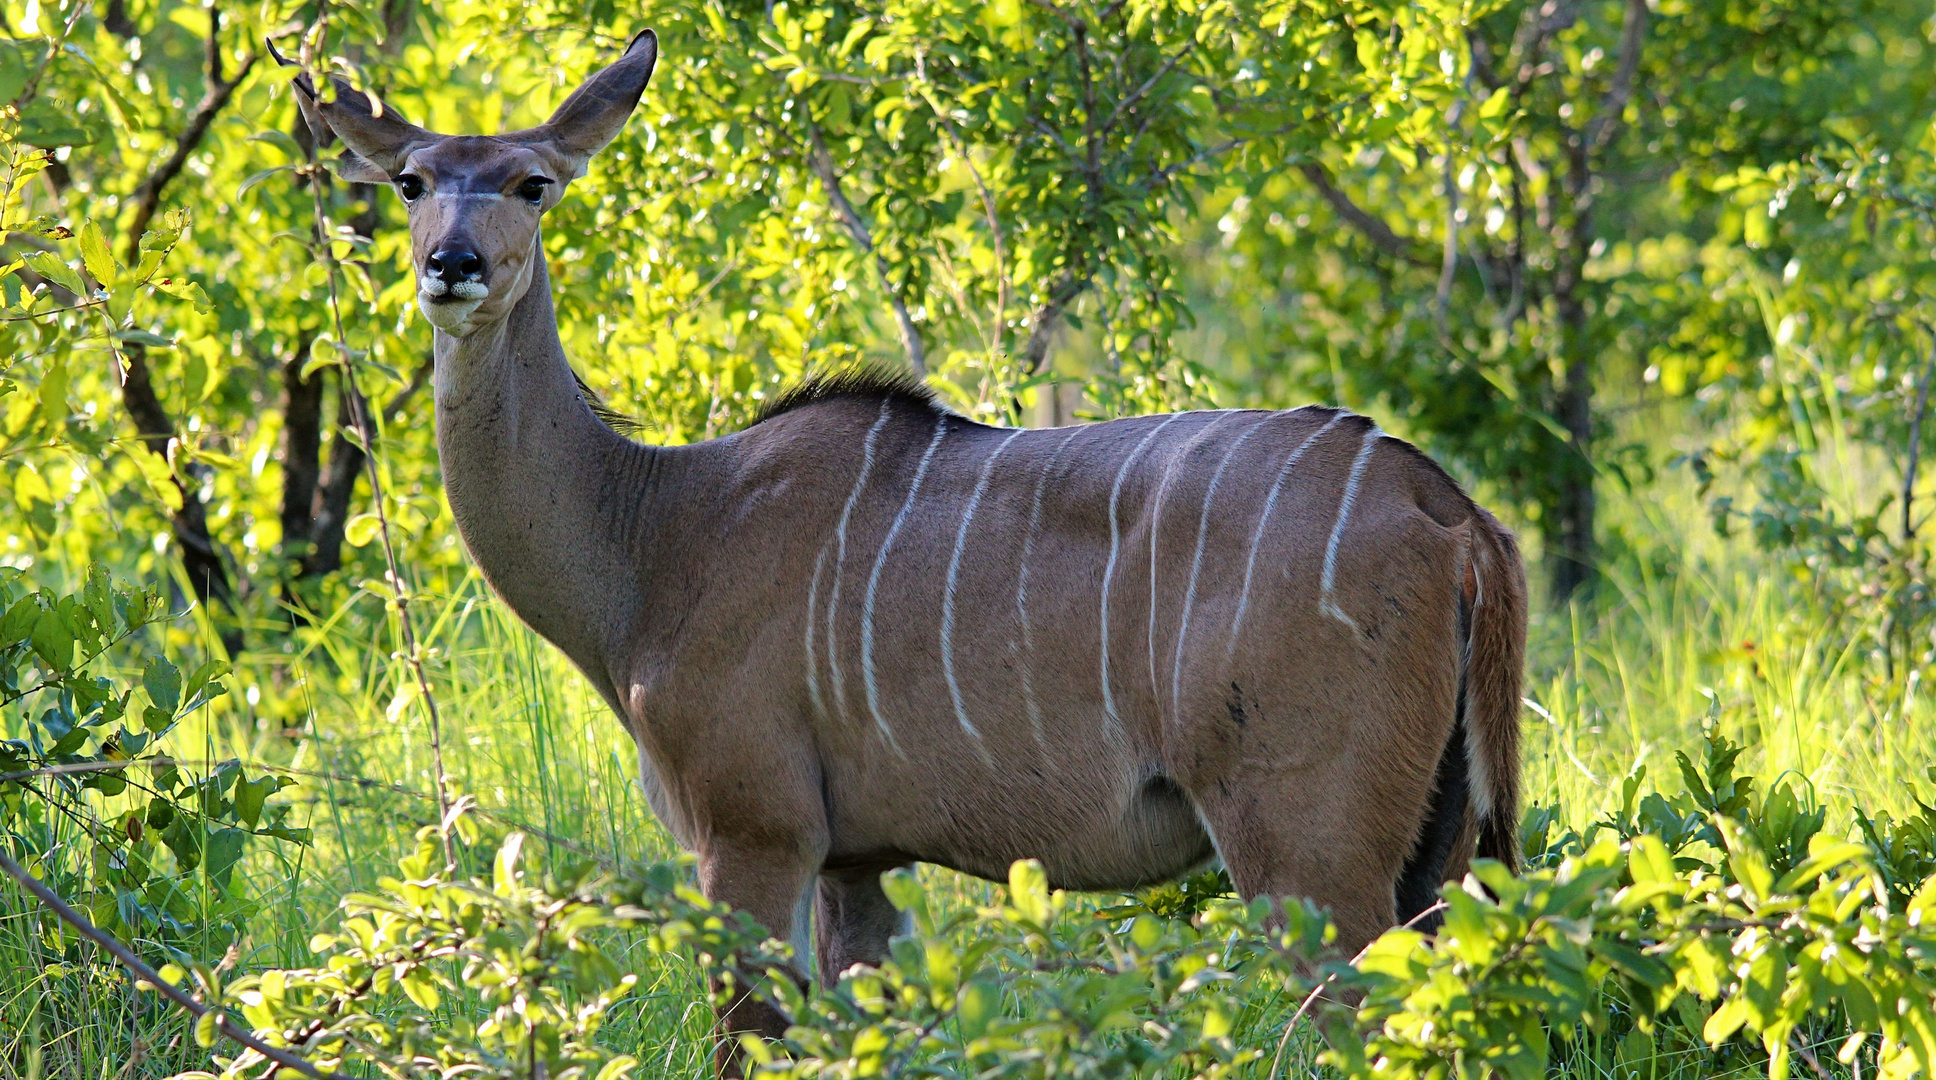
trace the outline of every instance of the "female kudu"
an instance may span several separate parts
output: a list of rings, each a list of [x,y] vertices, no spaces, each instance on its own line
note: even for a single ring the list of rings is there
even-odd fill
[[[878,883],[882,870],[923,860],[998,879],[1015,858],[1036,857],[1059,887],[1121,890],[1172,877],[1220,856],[1241,892],[1308,896],[1330,908],[1346,952],[1423,907],[1475,852],[1513,863],[1517,817],[1517,704],[1525,628],[1523,571],[1512,537],[1425,457],[1360,417],[1333,410],[1190,412],[1051,430],[992,429],[946,411],[915,382],[866,373],[808,381],[741,433],[682,448],[642,446],[614,433],[590,407],[561,349],[539,235],[540,217],[626,121],[644,91],[658,51],[649,30],[537,128],[492,137],[440,137],[342,87],[328,104],[300,81],[298,99],[321,137],[332,131],[351,149],[339,171],[349,180],[393,183],[408,204],[421,306],[435,332],[436,435],[450,504],[467,549],[504,602],[580,667],[634,735],[653,811],[698,859],[704,892],[802,939],[812,900],[819,976],[879,958],[900,923]],[[784,1019],[745,999],[723,1018],[726,1029],[779,1035]]]

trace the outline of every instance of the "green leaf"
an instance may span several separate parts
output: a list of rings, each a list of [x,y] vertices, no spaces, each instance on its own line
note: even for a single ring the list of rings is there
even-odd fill
[[[409,969],[400,980],[400,984],[406,996],[415,1004],[427,1011],[434,1011],[439,1006],[440,996],[431,975],[421,967]]]
[[[78,273],[55,252],[31,251],[23,254],[22,258],[34,272],[78,298],[85,299],[89,296],[88,290]]]
[[[27,639],[41,609],[37,596],[29,594],[15,601],[0,620],[0,648]]]
[[[53,362],[43,376],[37,390],[39,413],[43,421],[49,424],[65,423],[69,413],[67,394],[69,379],[66,361],[62,359]]]
[[[1712,820],[1724,839],[1729,854],[1728,865],[1735,877],[1751,894],[1751,907],[1765,901],[1773,894],[1774,876],[1765,857],[1746,829],[1732,818],[1716,814]]]
[[[212,302],[198,283],[189,280],[168,278],[154,282],[154,288],[171,296],[189,301],[197,312],[206,314],[213,310]]]
[[[213,1047],[218,1037],[217,1021],[220,1014],[219,1008],[211,1008],[197,1019],[194,1030],[194,1038],[198,1045],[204,1048]]]
[[[253,781],[239,779],[235,785],[233,796],[234,812],[237,818],[252,828],[257,826],[266,797],[280,788],[279,780],[271,775],[265,775]]]
[[[1038,925],[1046,925],[1051,913],[1050,900],[1046,872],[1039,860],[1023,859],[1012,863],[1009,874],[1010,904],[1023,919]]]
[[[208,877],[226,889],[230,882],[233,868],[242,856],[248,834],[240,829],[226,827],[212,831],[209,835],[205,854]]]
[[[376,515],[369,513],[362,513],[351,518],[345,527],[345,540],[354,547],[361,548],[370,543],[378,534],[381,522]]]
[[[74,638],[66,619],[53,609],[40,612],[35,621],[30,636],[31,645],[35,653],[50,667],[62,673],[70,670],[74,661]]]
[[[198,666],[188,678],[182,692],[184,697],[192,701],[214,680],[227,675],[231,669],[229,663],[220,659],[210,659]],[[218,687],[217,691],[208,695],[213,698],[226,690]]]
[[[246,178],[236,191],[234,198],[239,202],[248,191],[262,182],[280,173],[294,171],[295,165],[282,165],[259,171]]]
[[[1502,85],[1491,94],[1481,106],[1478,112],[1479,117],[1483,119],[1492,119],[1504,112],[1510,100],[1508,87]]]
[[[164,657],[156,656],[150,658],[143,672],[143,686],[156,707],[166,711],[171,717],[180,708],[181,698],[182,678],[178,669]]]
[[[115,284],[120,275],[120,268],[110,251],[105,237],[99,225],[91,219],[83,224],[79,234],[79,244],[84,264],[88,272],[102,287]]]
[[[21,118],[18,137],[23,143],[48,149],[88,145],[97,137],[93,131],[74,122],[72,111],[50,99],[38,98],[27,106]]]
[[[117,330],[113,335],[114,339],[126,343],[135,344],[154,349],[171,349],[175,347],[175,342],[146,330],[134,329]]]
[[[29,67],[19,47],[12,42],[0,43],[0,103],[12,103],[19,97],[29,76]]]

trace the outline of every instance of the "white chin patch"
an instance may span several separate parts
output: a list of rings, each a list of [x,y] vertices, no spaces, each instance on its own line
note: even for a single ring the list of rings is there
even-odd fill
[[[474,300],[443,301],[425,290],[419,295],[419,307],[425,318],[435,327],[447,333],[460,336],[470,330],[469,319],[482,302],[482,298]]]

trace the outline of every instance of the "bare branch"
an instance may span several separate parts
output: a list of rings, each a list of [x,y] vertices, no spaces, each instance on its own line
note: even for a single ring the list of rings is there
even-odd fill
[[[1057,131],[1040,119],[1031,114],[1026,117],[1028,122],[1063,151],[1073,161],[1081,161],[1080,157],[1069,144],[1065,141]]]
[[[1067,269],[1043,304],[1032,317],[1030,336],[1024,352],[1026,373],[1033,374],[1041,369],[1064,310],[1088,287],[1088,276]]]
[[[1917,383],[1916,402],[1909,435],[1907,462],[1904,475],[1902,505],[1902,539],[1905,545],[1914,539],[1916,530],[1912,512],[1920,454],[1921,434],[1927,406],[1932,375],[1936,375],[1936,333],[1932,333],[1932,347],[1929,359]]]
[[[1138,88],[1120,101],[1100,129],[1104,134],[1111,130],[1126,111],[1132,108],[1155,87],[1157,83],[1175,69],[1194,49],[1196,42],[1192,40]]]
[[[1453,150],[1474,80],[1474,70],[1469,67],[1459,98],[1447,116],[1448,133],[1443,180],[1443,190],[1446,203],[1442,260],[1435,300],[1437,321],[1441,332],[1445,332],[1449,313],[1449,304],[1456,273],[1458,244],[1459,190],[1456,180],[1456,163]]]
[[[1358,206],[1341,190],[1337,188],[1322,165],[1315,162],[1308,162],[1300,166],[1300,171],[1338,215],[1359,232],[1379,250],[1392,257],[1418,266],[1431,266],[1432,262],[1418,253],[1410,240],[1398,236],[1382,219]]]
[[[211,7],[209,37],[206,48],[208,87],[168,156],[128,197],[135,208],[122,244],[124,264],[136,265],[140,258],[140,241],[160,204],[164,189],[179,175],[192,153],[199,147],[217,115],[228,105],[238,84],[246,77],[256,60],[254,51],[247,55],[232,79],[223,80],[219,41],[220,11]],[[199,485],[186,482],[178,475],[174,479],[183,505],[172,516],[173,532],[181,550],[185,570],[199,598],[231,600],[233,595],[226,568],[208,529],[206,507],[200,498]],[[177,431],[155,390],[143,346],[132,344],[117,350],[124,366],[121,388],[124,405],[148,449],[165,460]],[[224,635],[224,642],[233,653],[241,644],[239,633]]]
[[[810,144],[809,165],[820,180],[830,205],[864,255],[871,258],[886,296],[894,313],[904,349],[916,376],[926,376],[925,350],[921,337],[904,300],[895,289],[889,277],[887,261],[878,253],[867,225],[842,190],[840,180],[817,124],[808,121],[808,132]]]
[[[210,34],[207,46],[208,86],[183,129],[176,137],[173,151],[127,198],[135,209],[123,242],[123,262],[131,266],[139,262],[139,242],[158,208],[163,191],[181,172],[190,156],[198,149],[217,115],[228,105],[236,88],[252,69],[258,57],[253,51],[246,55],[231,80],[222,79],[220,48],[217,41],[219,26],[219,9],[210,9]]]
[[[1585,144],[1589,153],[1597,152],[1610,143],[1624,127],[1625,109],[1631,98],[1645,37],[1648,12],[1646,0],[1628,0],[1623,24],[1618,65],[1613,81],[1604,97],[1598,114],[1588,127]]]

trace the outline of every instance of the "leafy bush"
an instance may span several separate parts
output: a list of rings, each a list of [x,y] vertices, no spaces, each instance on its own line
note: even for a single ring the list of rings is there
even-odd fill
[[[317,939],[318,966],[252,974],[226,983],[204,966],[193,973],[203,992],[237,1007],[263,1039],[335,1070],[372,1066],[389,1075],[622,1077],[639,1064],[595,1041],[604,1017],[636,984],[612,951],[622,940],[688,959],[719,1001],[749,982],[800,1021],[781,1044],[745,1043],[755,1074],[774,1078],[1140,1076],[1218,1078],[1263,1062],[1298,1001],[1314,1007],[1327,1065],[1352,1078],[1540,1078],[1582,1033],[1613,1037],[1625,1055],[1674,1044],[1736,1058],[1757,1047],[1775,1079],[1832,1030],[1840,1060],[1891,1079],[1929,1073],[1936,1056],[1936,876],[1903,898],[1895,847],[1837,837],[1783,786],[1761,798],[1733,767],[1742,750],[1715,735],[1702,762],[1681,761],[1691,791],[1615,815],[1587,836],[1558,836],[1545,864],[1518,878],[1483,860],[1463,884],[1444,889],[1444,925],[1434,934],[1395,928],[1350,963],[1321,964],[1330,930],[1324,915],[1304,905],[1213,897],[1172,918],[1143,903],[1096,908],[1049,887],[1038,863],[1012,866],[1006,902],[939,917],[913,874],[889,874],[888,895],[915,923],[879,968],[854,968],[834,986],[803,992],[782,972],[792,950],[692,889],[688,867],[669,862],[623,877],[570,869],[539,882],[515,833],[499,848],[490,881],[457,881],[443,866],[438,831],[426,828],[398,877],[345,900],[342,929]],[[247,1052],[225,1063],[225,1078],[264,1076],[266,1063]],[[480,1000],[473,1011],[439,1010],[444,997],[461,986]],[[451,825],[475,842],[477,832],[461,806]]]
[[[1302,994],[1310,985],[1301,967],[1321,949],[1329,925],[1309,907],[1221,899],[1190,920],[1084,907],[1048,886],[1040,865],[1024,861],[1012,867],[1008,904],[937,919],[912,874],[890,875],[891,899],[912,914],[919,934],[895,941],[891,957],[877,969],[856,968],[835,986],[804,995],[784,973],[792,948],[694,890],[686,864],[665,862],[626,876],[598,875],[581,866],[542,878],[525,865],[522,834],[511,834],[497,851],[491,880],[457,881],[443,862],[439,830],[423,829],[416,849],[374,892],[346,896],[342,928],[311,942],[322,961],[312,968],[264,971],[228,981],[207,965],[162,970],[237,1008],[267,1044],[298,1050],[322,1069],[374,1066],[387,1074],[616,1079],[639,1064],[599,1046],[594,1038],[608,1012],[637,982],[614,960],[613,942],[628,939],[655,954],[684,955],[713,986],[716,1005],[747,984],[802,1019],[781,1047],[746,1041],[759,1075],[778,1077],[899,1075],[916,1066],[923,1075],[1031,1076],[1226,1075],[1264,1053],[1233,1038],[1239,1018],[1259,995]],[[224,1078],[265,1076],[271,1064],[248,1050],[224,1063]],[[461,988],[479,998],[474,1012],[439,1011],[442,1000]],[[475,840],[475,827],[460,804],[451,826]],[[961,948],[954,935],[972,927],[974,941]],[[212,1022],[197,1031],[206,1046],[215,1038]]]
[[[137,685],[108,673],[110,652],[170,617],[158,592],[116,585],[103,568],[94,567],[78,593],[23,589],[18,574],[0,573],[0,708],[22,710],[16,736],[0,742],[0,824],[13,853],[45,875],[52,874],[99,926],[119,935],[201,955],[219,954],[250,908],[233,882],[233,871],[251,836],[306,843],[309,832],[286,825],[287,807],[266,800],[290,781],[267,772],[250,778],[234,760],[198,772],[163,752],[162,742],[208,702],[226,693],[227,663],[210,659],[185,674],[158,651],[150,652]],[[68,952],[51,924],[56,956]]]

